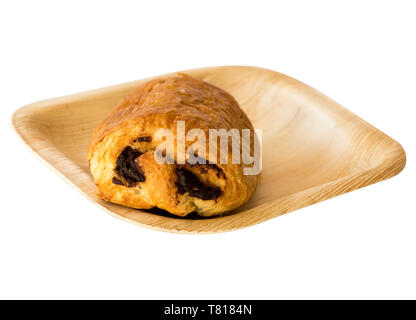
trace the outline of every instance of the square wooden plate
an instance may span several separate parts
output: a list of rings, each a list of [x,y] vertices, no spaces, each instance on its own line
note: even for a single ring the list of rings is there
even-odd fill
[[[88,144],[93,130],[119,101],[123,97],[149,78],[105,88],[39,102],[20,108],[13,116],[13,126],[25,143],[44,161],[86,196],[113,215],[134,223],[160,230],[175,232],[209,233],[228,231],[246,227],[341,194],[394,176],[404,168],[406,160],[405,153],[400,144],[326,96],[301,82],[280,73],[255,67],[230,66],[197,69],[185,71],[189,75],[206,81],[226,90],[233,95],[247,114],[255,128],[263,129],[263,168],[261,182],[254,196],[247,204],[230,214],[216,218],[192,220],[169,217],[112,204],[99,199],[96,195],[96,187],[90,174],[86,157]]]

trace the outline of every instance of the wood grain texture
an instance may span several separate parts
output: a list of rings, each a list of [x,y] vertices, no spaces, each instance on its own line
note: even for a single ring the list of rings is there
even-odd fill
[[[86,158],[87,148],[93,130],[122,98],[147,79],[140,80],[105,88],[39,102],[23,107],[14,113],[12,122],[15,129],[25,143],[47,164],[90,199],[115,216],[142,226],[164,231],[188,233],[209,233],[229,231],[253,225],[295,210],[394,176],[404,168],[406,161],[405,153],[400,144],[343,107],[319,92],[299,81],[274,71],[254,67],[230,66],[196,69],[183,72],[224,89],[233,95],[252,122],[255,128],[263,130],[263,168],[261,181],[257,191],[250,201],[230,214],[216,218],[191,220],[169,217],[116,205],[100,200],[96,195],[96,187],[90,174]]]

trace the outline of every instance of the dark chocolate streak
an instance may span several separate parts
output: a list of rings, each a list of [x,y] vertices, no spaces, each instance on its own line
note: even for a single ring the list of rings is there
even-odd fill
[[[120,185],[124,185],[124,183],[120,180],[115,177],[113,177],[112,182],[114,184]]]
[[[151,142],[152,139],[151,136],[142,136],[140,137],[139,137],[133,140],[132,142]]]
[[[191,172],[185,169],[181,168],[177,168],[176,172],[178,179],[177,184],[179,193],[182,194],[188,192],[190,196],[199,198],[203,200],[210,200],[215,199],[219,197],[221,193],[221,189],[217,187],[212,187],[202,184],[195,175]]]
[[[134,160],[142,154],[139,150],[131,148],[132,147],[128,146],[121,152],[116,162],[116,166],[115,170],[119,175],[121,177],[127,182],[127,186],[131,187],[135,186],[138,182],[142,182],[145,181],[145,177],[144,173],[142,169]],[[115,178],[116,180],[113,179],[113,183],[118,184],[119,179]]]
[[[220,168],[215,164],[208,163],[204,165],[203,163],[201,166],[201,171],[206,170],[206,168],[210,168],[216,171],[216,175],[219,179],[222,175],[223,178],[225,178],[225,176],[222,169]]]
[[[212,169],[216,171],[216,174],[219,179],[222,175],[222,177],[225,178],[225,176],[222,169],[217,166],[216,164],[210,163],[205,163],[203,159],[199,157],[197,157],[197,162],[194,164],[189,164],[189,166],[194,167],[199,167],[202,174],[203,173],[204,174],[208,172],[207,168],[208,169]]]

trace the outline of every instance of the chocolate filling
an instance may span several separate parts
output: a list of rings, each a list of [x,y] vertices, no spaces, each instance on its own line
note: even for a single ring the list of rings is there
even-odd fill
[[[207,169],[208,168],[212,169],[216,171],[216,175],[218,178],[222,178],[221,177],[225,179],[225,176],[222,169],[220,168],[215,164],[207,163],[208,164],[203,164],[199,165],[201,169],[201,173],[206,173],[208,172]]]
[[[201,172],[201,173],[206,174],[208,171],[208,169],[212,169],[216,171],[216,176],[219,178],[224,178],[225,180],[225,176],[222,169],[215,164],[211,163],[203,163],[201,158],[198,157],[198,162],[194,164],[188,164],[189,166],[194,167],[199,167]]]
[[[212,187],[202,184],[195,175],[191,172],[185,169],[181,168],[177,168],[176,172],[178,179],[177,184],[179,193],[182,194],[188,192],[190,196],[199,198],[203,200],[210,200],[217,199],[221,193],[221,189],[217,187]]]
[[[133,140],[132,142],[151,142],[152,140],[151,136],[142,136],[140,137],[139,137]]]
[[[114,184],[120,185],[124,185],[124,183],[120,180],[115,177],[113,177],[112,182]]]
[[[144,173],[142,169],[134,160],[143,154],[139,150],[131,148],[132,147],[128,146],[121,152],[116,162],[116,166],[115,170],[119,175],[121,177],[127,182],[127,186],[131,187],[135,186],[138,182],[142,182],[145,181],[145,177]],[[113,183],[118,184],[119,179],[115,178],[116,180],[113,179]]]

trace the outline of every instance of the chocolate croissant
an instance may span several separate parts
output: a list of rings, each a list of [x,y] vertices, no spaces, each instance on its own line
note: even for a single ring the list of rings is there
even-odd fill
[[[211,140],[211,129],[224,129],[228,132],[240,133],[245,129],[249,134],[248,152],[253,154],[256,137],[251,123],[234,98],[222,89],[184,74],[177,74],[172,76],[154,79],[143,84],[122,100],[94,132],[88,151],[88,159],[91,173],[98,188],[98,194],[104,200],[130,207],[140,209],[160,208],[178,216],[185,216],[192,212],[196,212],[202,216],[213,216],[235,209],[248,201],[255,191],[259,177],[258,174],[246,174],[245,170],[249,165],[242,162],[238,163],[231,156],[243,156],[243,148],[227,138],[226,146],[236,148],[226,151],[224,160],[224,153],[219,152],[221,146],[216,139]],[[160,137],[160,129],[174,133],[173,145],[161,151],[160,145],[167,142],[167,136]],[[179,124],[183,125],[186,139],[192,133],[205,134],[209,138],[190,141],[179,137],[181,129]],[[198,152],[191,146],[199,145]],[[194,161],[185,161],[189,158]]]

